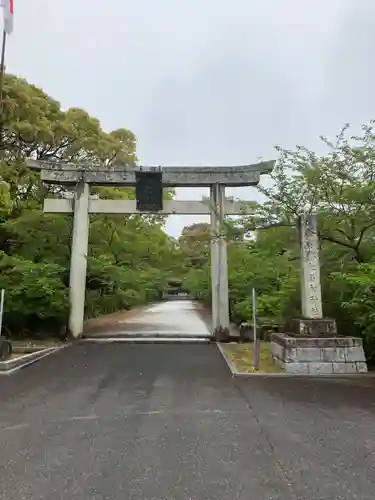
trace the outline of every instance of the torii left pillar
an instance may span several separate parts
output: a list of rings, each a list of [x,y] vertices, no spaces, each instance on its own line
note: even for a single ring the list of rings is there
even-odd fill
[[[73,233],[72,240],[70,274],[69,291],[70,312],[69,317],[69,333],[76,338],[80,336],[83,332],[85,301],[86,278],[89,229],[89,195],[90,191],[89,184],[81,181],[77,185],[74,201]]]

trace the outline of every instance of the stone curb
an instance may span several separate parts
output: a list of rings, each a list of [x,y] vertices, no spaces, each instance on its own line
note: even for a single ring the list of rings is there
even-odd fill
[[[30,365],[39,360],[68,346],[68,344],[56,347],[51,347],[42,349],[37,352],[32,352],[18,358],[13,359],[6,361],[0,361],[0,375],[10,375],[23,368]]]
[[[81,343],[117,343],[148,344],[160,344],[167,343],[172,344],[185,343],[209,343],[213,341],[209,338],[203,337],[179,337],[145,336],[144,337],[138,336],[128,336],[126,337],[100,337],[84,338],[77,340]]]
[[[361,373],[351,373],[343,374],[339,373],[333,374],[319,374],[315,375],[309,374],[295,374],[284,372],[267,373],[261,372],[256,372],[252,373],[246,372],[242,372],[238,371],[235,365],[228,357],[225,352],[225,350],[221,344],[217,343],[217,347],[222,355],[234,378],[250,378],[254,377],[273,378],[309,378],[320,379],[343,378],[375,378],[375,372]]]
[[[216,344],[221,354],[230,370],[233,376],[237,376],[239,373],[235,365],[229,358],[226,354],[224,349],[223,346],[219,343]]]

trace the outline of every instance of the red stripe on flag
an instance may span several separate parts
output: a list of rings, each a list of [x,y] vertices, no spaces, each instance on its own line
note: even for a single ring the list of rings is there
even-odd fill
[[[14,6],[14,0],[2,0],[3,11],[4,21],[4,29],[7,35],[11,34],[13,30]]]

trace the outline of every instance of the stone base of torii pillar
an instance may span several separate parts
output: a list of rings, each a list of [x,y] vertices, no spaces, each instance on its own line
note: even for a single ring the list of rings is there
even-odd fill
[[[336,323],[334,319],[323,317],[321,292],[319,250],[319,244],[316,215],[306,212],[300,218],[301,268],[301,297],[302,313],[301,318],[292,320],[292,333],[276,333],[271,336],[271,350],[274,361],[280,365],[289,373],[305,375],[327,375],[339,373],[360,373],[367,372],[367,366],[361,338],[338,336]]]

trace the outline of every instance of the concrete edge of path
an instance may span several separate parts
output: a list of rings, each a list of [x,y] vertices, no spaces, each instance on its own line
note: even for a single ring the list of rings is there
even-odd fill
[[[233,377],[240,378],[251,378],[255,377],[272,378],[313,378],[317,379],[347,378],[361,378],[359,377],[371,378],[375,377],[375,372],[359,373],[351,373],[321,374],[314,375],[310,374],[295,374],[284,372],[267,373],[263,372],[256,372],[252,373],[246,372],[242,372],[238,371],[236,365],[231,361],[227,355],[223,346],[219,343],[216,344],[227,365],[232,374]]]
[[[58,351],[68,346],[70,344],[63,344],[65,345],[45,348],[41,349],[36,352],[32,352],[18,358],[13,359],[6,361],[0,362],[0,376],[5,375],[10,375],[25,367],[30,365],[40,360],[45,357]]]
[[[130,334],[126,337],[105,337],[101,338],[95,337],[78,339],[80,343],[101,343],[105,344],[110,343],[150,344],[162,344],[173,343],[171,344],[190,343],[196,344],[201,343],[209,343],[213,341],[209,338],[203,337],[176,337],[171,336],[167,337],[161,336],[133,336]]]

